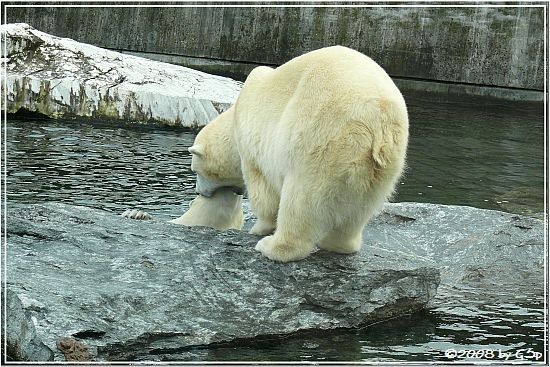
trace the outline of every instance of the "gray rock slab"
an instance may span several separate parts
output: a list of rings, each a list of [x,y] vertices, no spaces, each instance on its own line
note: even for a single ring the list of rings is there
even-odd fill
[[[416,203],[392,203],[386,205],[384,212],[367,225],[364,231],[364,248],[361,253],[376,260],[370,266],[384,268],[391,265],[395,269],[410,269],[418,267],[434,267],[441,271],[441,282],[436,296],[427,306],[437,308],[445,312],[454,307],[463,307],[465,298],[478,302],[498,305],[514,300],[534,298],[543,300],[544,294],[544,263],[548,250],[545,246],[545,231],[544,221],[535,218],[498,211],[462,206]]]
[[[543,299],[545,283],[544,274],[545,258],[548,254],[548,249],[545,245],[545,228],[544,221],[536,218],[493,210],[482,209],[466,206],[403,202],[386,204],[383,212],[366,225],[363,234],[363,247],[358,256],[368,258],[370,269],[414,269],[420,267],[432,267],[440,270],[441,281],[436,295],[427,306],[445,312],[455,307],[464,307],[464,297],[481,303],[502,304],[513,300]],[[245,200],[245,230],[250,229],[256,220]]]
[[[202,227],[188,228],[158,221],[135,221],[104,211],[55,203],[29,205],[9,203],[7,215],[7,244],[6,261],[7,289],[3,289],[7,302],[7,341],[9,354],[20,360],[124,360],[193,360],[193,350],[310,333],[321,333],[340,328],[357,328],[422,309],[435,295],[439,280],[439,271],[431,267],[402,266],[400,252],[396,251],[393,263],[386,250],[381,264],[370,246],[357,255],[337,255],[319,250],[304,261],[284,264],[269,261],[253,249],[258,237],[234,230],[222,232]],[[385,229],[396,232],[410,224],[402,215],[389,213]]]
[[[39,31],[24,23],[0,25],[2,41],[6,40],[6,48],[2,43],[2,67],[6,72],[6,86],[2,93],[7,99],[6,111],[13,114],[22,108],[54,118],[84,118],[142,123],[153,123],[176,126],[197,127],[203,126],[229,107],[236,100],[242,84],[232,79],[208,74],[184,67],[124,54],[77,42],[71,39],[56,37]]]

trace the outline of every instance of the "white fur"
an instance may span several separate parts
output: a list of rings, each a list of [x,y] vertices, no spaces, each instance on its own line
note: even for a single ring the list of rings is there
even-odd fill
[[[192,168],[205,179],[220,186],[246,184],[251,208],[259,219],[250,232],[261,235],[273,233],[257,242],[256,249],[268,258],[279,261],[292,261],[306,258],[316,244],[323,249],[341,253],[353,253],[361,248],[363,226],[381,209],[383,204],[392,193],[404,167],[408,135],[408,117],[405,102],[400,92],[385,71],[371,59],[356,51],[340,46],[334,46],[317,50],[295,58],[275,69],[263,66],[254,69],[248,77],[234,106],[206,126],[196,137],[195,144],[200,154],[193,154]]]
[[[242,195],[237,195],[229,189],[218,189],[212,197],[197,196],[190,204],[189,209],[179,218],[169,221],[171,223],[189,226],[206,226],[221,230],[230,229],[241,229],[243,224]]]

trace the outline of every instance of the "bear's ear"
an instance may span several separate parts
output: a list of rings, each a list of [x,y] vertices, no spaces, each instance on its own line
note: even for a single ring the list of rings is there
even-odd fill
[[[192,154],[199,156],[199,157],[204,155],[204,148],[202,145],[198,144],[199,145],[194,145],[188,148],[188,152],[189,152]]]

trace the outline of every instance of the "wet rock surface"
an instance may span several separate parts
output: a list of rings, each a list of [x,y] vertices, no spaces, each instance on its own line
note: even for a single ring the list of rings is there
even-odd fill
[[[370,245],[357,255],[347,256],[318,251],[304,261],[285,264],[270,262],[253,249],[258,237],[234,230],[222,232],[200,227],[188,228],[157,221],[135,221],[104,211],[55,203],[30,205],[10,203],[7,218],[7,289],[2,289],[7,301],[7,338],[9,355],[22,360],[93,361],[118,360],[194,360],[196,350],[239,345],[294,335],[328,332],[335,329],[361,327],[386,319],[420,310],[435,296],[440,272],[434,268],[407,263],[400,250],[374,252]],[[384,214],[377,223],[388,231],[397,232],[415,222],[422,212],[408,213],[398,209],[397,213]]]
[[[15,113],[21,110],[34,112],[53,118],[67,118],[113,120],[136,123],[151,123],[174,126],[198,127],[203,126],[229,107],[236,99],[240,90],[241,83],[228,78],[212,75],[187,68],[128,55],[77,42],[67,38],[60,38],[39,31],[24,23],[0,25],[0,30],[6,38],[6,55],[2,55],[2,66],[5,62],[7,74],[5,94],[7,98],[7,113]]]
[[[464,307],[466,297],[486,304],[491,303],[498,305],[525,297],[543,298],[544,290],[545,229],[543,221],[535,218],[492,210],[461,206],[415,203],[395,203],[386,205],[384,212],[367,225],[364,231],[364,246],[362,253],[375,259],[371,266],[383,268],[389,266],[400,269],[409,269],[421,266],[440,269],[441,281],[436,297],[430,301],[429,306],[445,311],[454,307]]]

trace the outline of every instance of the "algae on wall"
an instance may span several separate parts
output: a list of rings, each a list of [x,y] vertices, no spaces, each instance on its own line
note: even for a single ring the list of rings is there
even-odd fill
[[[544,4],[538,5],[506,7],[500,5],[459,7],[394,7],[390,6],[324,7],[198,7],[118,8],[57,7],[53,8],[33,7],[6,8],[7,22],[24,21],[43,31],[112,49],[237,62],[277,65],[312,49],[337,44],[352,47],[370,56],[388,70],[390,75],[440,81],[540,90],[544,88]]]

